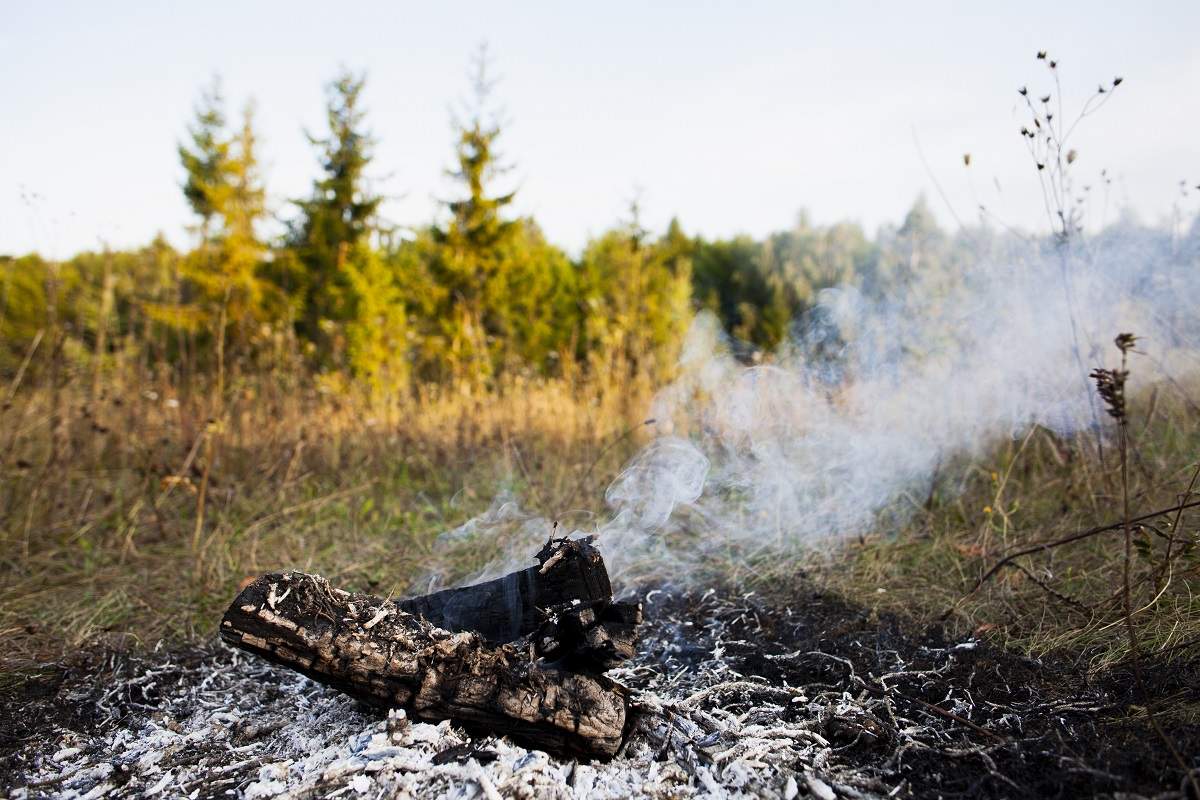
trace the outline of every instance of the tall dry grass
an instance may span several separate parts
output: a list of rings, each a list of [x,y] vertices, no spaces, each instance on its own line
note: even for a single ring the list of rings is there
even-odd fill
[[[607,479],[638,443],[637,436],[624,436],[649,404],[650,382],[632,377],[536,379],[510,376],[485,393],[470,387],[431,387],[410,397],[383,400],[295,372],[174,381],[166,373],[118,363],[96,382],[87,371],[44,365],[36,382],[13,388],[0,420],[0,632],[6,666],[52,657],[97,641],[154,641],[207,635],[241,578],[274,568],[296,568],[325,573],[341,583],[386,594],[400,592],[431,562],[435,537],[487,508],[499,493],[510,492],[535,511],[557,518],[583,515],[597,506]],[[475,566],[468,551],[460,564],[438,565],[464,573]]]
[[[342,585],[383,594],[404,592],[432,564],[458,578],[502,554],[503,540],[482,539],[448,549],[434,546],[439,535],[488,509],[498,495],[511,494],[529,511],[582,528],[600,509],[604,488],[646,436],[641,421],[655,388],[650,380],[617,368],[608,377],[506,378],[493,388],[430,387],[403,399],[381,400],[292,368],[253,377],[242,374],[182,381],[132,361],[108,363],[102,373],[47,362],[49,347],[36,367],[9,385],[0,419],[0,637],[8,670],[95,643],[141,643],[207,636],[242,578],[272,569],[295,568],[324,573]],[[793,587],[801,567],[816,581],[876,611],[893,610],[991,637],[1033,653],[1068,652],[1100,669],[1129,658],[1123,611],[1123,541],[1118,530],[1021,558],[971,592],[988,567],[1014,550],[1122,518],[1121,485],[1116,463],[1086,438],[1069,442],[1037,427],[983,459],[943,465],[933,494],[908,499],[918,512],[829,552],[703,564],[704,574],[765,590]],[[1134,530],[1130,604],[1142,648],[1149,658],[1183,657],[1200,642],[1200,516],[1189,512],[1159,518]],[[1190,496],[1200,438],[1195,387],[1167,384],[1129,402],[1129,505],[1134,516]]]
[[[873,610],[899,612],[943,624],[954,634],[987,636],[1034,655],[1056,653],[1079,659],[1097,670],[1128,662],[1133,656],[1126,618],[1133,622],[1142,651],[1151,659],[1190,658],[1200,649],[1200,508],[1172,508],[1197,500],[1197,455],[1200,451],[1200,418],[1191,395],[1200,395],[1195,386],[1165,384],[1130,399],[1124,430],[1111,430],[1110,447],[1102,452],[1089,435],[1070,442],[1039,426],[997,448],[987,460],[945,464],[933,494],[909,500],[919,510],[901,528],[881,529],[846,544],[816,575],[829,588],[855,596]],[[1130,527],[1130,557],[1127,563],[1123,519],[1162,509],[1173,509],[1138,522]],[[1127,438],[1127,471],[1118,458],[1117,434]],[[1036,549],[992,572],[1009,555]]]

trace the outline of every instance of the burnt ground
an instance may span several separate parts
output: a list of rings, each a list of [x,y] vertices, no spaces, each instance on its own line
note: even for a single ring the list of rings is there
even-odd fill
[[[410,722],[396,711],[386,717],[299,676],[217,645],[160,653],[90,655],[48,668],[0,693],[0,791],[10,797],[577,797],[996,797],[1181,796],[1182,772],[1140,712],[1132,672],[1118,669],[1096,678],[1066,660],[1029,659],[974,640],[948,640],[937,629],[918,629],[894,617],[877,617],[833,597],[802,590],[770,601],[720,590],[693,594],[652,591],[646,595],[647,618],[638,660],[612,674],[638,691],[644,713],[619,757],[606,764],[564,762],[505,740],[477,739],[453,725]],[[1145,664],[1145,680],[1161,708],[1200,702],[1200,662],[1180,657],[1170,664]],[[1163,724],[1191,766],[1200,768],[1200,726],[1163,713]]]

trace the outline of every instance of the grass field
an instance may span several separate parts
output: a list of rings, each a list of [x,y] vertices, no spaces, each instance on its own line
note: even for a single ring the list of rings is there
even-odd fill
[[[242,578],[280,567],[319,572],[348,587],[384,594],[404,593],[430,567],[461,577],[495,556],[496,545],[482,536],[449,551],[434,547],[435,539],[509,495],[530,511],[585,529],[601,515],[604,487],[647,437],[638,427],[654,389],[639,383],[514,379],[485,396],[450,390],[384,410],[359,397],[323,391],[319,383],[280,378],[232,381],[222,394],[202,385],[185,390],[132,373],[95,382],[80,378],[10,393],[1,424],[0,635],[6,643],[3,668],[10,673],[88,645],[142,646],[207,637]],[[765,593],[794,584],[798,571],[858,604],[978,633],[1031,653],[1059,653],[1103,668],[1129,656],[1129,642],[1122,612],[1123,538],[1120,528],[1020,559],[971,592],[986,568],[1014,549],[1121,520],[1121,481],[1111,440],[1102,455],[1093,437],[1067,441],[1037,427],[1018,440],[998,444],[986,459],[945,465],[930,496],[911,499],[912,515],[828,550],[705,566],[722,579]],[[1185,512],[1157,517],[1134,531],[1131,570],[1133,616],[1145,655],[1183,656],[1200,633],[1199,567],[1193,519]],[[1200,424],[1184,387],[1167,385],[1135,400],[1130,415],[1130,496],[1133,515],[1176,504],[1188,491],[1200,438]]]
[[[321,392],[318,386],[264,382],[231,388],[223,408],[215,408],[202,390],[185,396],[157,383],[89,395],[70,384],[56,392],[41,390],[17,395],[4,411],[0,589],[0,635],[7,643],[6,666],[52,657],[91,642],[117,643],[132,636],[140,645],[209,635],[241,578],[273,568],[291,567],[321,572],[344,583],[382,593],[401,592],[433,559],[434,537],[488,508],[496,496],[507,491],[537,509],[594,509],[606,481],[638,442],[630,436],[603,452],[647,403],[646,391],[632,385],[608,392],[564,382],[529,384],[517,380],[490,397],[451,392],[384,413],[366,402]],[[460,574],[489,557],[466,550],[447,566]]]

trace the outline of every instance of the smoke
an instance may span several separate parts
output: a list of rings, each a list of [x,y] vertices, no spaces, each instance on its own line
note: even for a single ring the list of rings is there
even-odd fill
[[[717,552],[738,557],[830,550],[846,537],[899,523],[920,507],[947,465],[986,455],[1000,443],[1041,426],[1063,437],[1106,428],[1086,374],[1094,367],[1116,362],[1115,334],[1134,331],[1146,356],[1132,362],[1131,392],[1155,380],[1189,378],[1198,368],[1200,277],[1195,259],[1175,256],[1163,236],[1142,232],[1102,235],[1087,248],[992,240],[952,272],[936,271],[892,294],[845,285],[824,291],[806,323],[765,365],[746,366],[714,317],[703,313],[693,323],[682,351],[678,379],[659,394],[651,411],[658,435],[615,479],[604,496],[613,517],[585,533],[595,533],[612,573],[626,580],[649,574],[681,583],[707,555]],[[522,525],[544,540],[549,523],[524,515]],[[493,508],[492,516],[522,515],[509,501]]]

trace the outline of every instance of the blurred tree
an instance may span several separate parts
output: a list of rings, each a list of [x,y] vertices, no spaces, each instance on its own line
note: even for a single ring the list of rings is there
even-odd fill
[[[372,395],[381,400],[393,398],[406,387],[410,377],[409,350],[409,334],[405,292],[399,281],[395,262],[387,260],[381,252],[360,243],[345,261],[344,270],[348,284],[350,304],[345,329],[348,364],[355,376],[365,381]]]
[[[345,71],[327,86],[327,134],[323,139],[309,134],[309,141],[316,148],[323,175],[315,181],[310,199],[295,201],[301,215],[291,226],[286,239],[288,255],[273,273],[294,293],[300,306],[299,333],[315,346],[320,361],[329,363],[340,344],[338,324],[348,320],[354,309],[353,289],[347,269],[349,257],[360,254],[359,244],[366,246],[377,227],[377,212],[383,197],[371,192],[366,173],[372,158],[374,140],[364,128],[365,113],[360,104],[365,78]]]
[[[180,159],[185,171],[183,191],[197,217],[198,247],[184,258],[179,276],[184,282],[173,302],[151,301],[146,311],[157,322],[195,334],[211,335],[221,358],[227,339],[235,348],[249,345],[261,332],[261,326],[278,314],[280,301],[261,271],[267,250],[256,229],[265,215],[265,193],[259,174],[252,104],[246,105],[240,129],[231,134],[226,131],[226,118],[217,81],[202,95],[189,135],[190,142],[179,146]]]
[[[193,257],[185,261],[185,274],[196,287],[210,323],[216,314],[224,317],[230,333],[234,333],[236,342],[250,342],[257,333],[260,325],[271,320],[278,305],[270,286],[259,272],[267,250],[256,229],[265,215],[265,191],[260,180],[253,122],[253,105],[246,105],[240,130],[229,141],[228,154],[222,166],[222,182],[214,196],[214,206],[220,217],[220,225],[212,243],[213,259],[202,252],[200,260]]]
[[[814,225],[806,213],[801,213],[792,229],[774,234],[761,243],[745,236],[711,242],[697,241],[694,259],[694,297],[696,306],[712,310],[739,344],[736,350],[742,358],[752,359],[778,348],[794,332],[803,332],[816,321],[809,318],[823,291],[834,286],[858,285],[873,272],[877,257],[876,249],[856,224],[842,223],[824,227]]]
[[[575,267],[563,251],[547,241],[545,235],[531,218],[516,220],[512,233],[505,238],[499,250],[500,272],[490,285],[486,318],[501,347],[493,348],[494,358],[503,357],[503,367],[508,371],[529,369],[541,372],[552,372],[562,365],[561,359],[569,356],[578,321],[577,285]]]
[[[440,356],[453,380],[486,381],[502,370],[531,369],[542,372],[553,369],[569,346],[577,318],[573,267],[564,252],[550,244],[532,219],[507,219],[504,213],[514,200],[515,191],[497,192],[491,187],[508,171],[496,149],[502,131],[499,115],[490,105],[495,82],[490,78],[486,46],[481,46],[470,65],[471,95],[455,122],[455,168],[447,173],[460,186],[460,196],[446,203],[449,219],[431,229],[428,276],[435,286],[436,307],[428,309],[435,331],[432,338],[441,341]]]
[[[771,351],[781,342],[799,305],[795,290],[785,280],[780,271],[769,269],[763,245],[746,236],[739,236],[732,239],[710,242],[698,241],[694,258],[693,280],[695,304],[716,314],[725,328],[735,339],[759,349]]]
[[[461,185],[464,195],[446,204],[451,216],[445,226],[436,226],[431,233],[438,247],[431,272],[443,290],[447,306],[441,310],[441,321],[451,371],[455,378],[487,378],[496,369],[497,352],[507,341],[506,287],[504,254],[520,231],[516,222],[504,219],[501,212],[514,201],[515,192],[492,194],[489,185],[508,169],[500,164],[495,145],[501,133],[499,120],[489,105],[494,84],[489,77],[486,46],[481,46],[473,59],[471,72],[472,94],[466,105],[464,118],[454,120],[457,139],[455,147],[456,167],[447,174]]]
[[[201,248],[209,245],[212,222],[219,212],[228,179],[227,168],[230,144],[225,137],[226,118],[220,80],[214,77],[210,87],[203,91],[195,110],[195,120],[188,128],[190,143],[178,145],[178,153],[186,174],[183,192],[194,213],[201,219],[198,229]]]
[[[693,243],[683,233],[677,222],[673,220],[665,236],[647,245],[635,203],[630,219],[620,227],[588,243],[579,265],[579,293],[583,316],[580,351],[593,371],[620,377],[630,374],[641,374],[654,378],[664,377],[673,365],[683,335],[690,321],[691,279]]]
[[[880,297],[906,290],[919,280],[932,282],[936,275],[948,267],[948,238],[940,229],[924,195],[919,195],[898,228],[884,229],[877,238],[879,250],[878,265],[873,272],[870,288]]]
[[[858,284],[874,257],[874,251],[859,226],[851,223],[840,223],[821,228],[812,224],[807,214],[802,214],[790,231],[769,237],[767,245],[771,255],[787,279],[795,287],[796,297],[805,309],[815,304],[821,291],[834,286]]]
[[[39,345],[44,336],[48,321],[47,279],[48,267],[44,260],[34,253],[20,258],[0,257],[0,369],[6,376],[15,373],[36,341]]]

